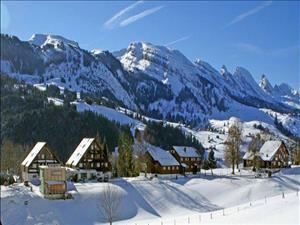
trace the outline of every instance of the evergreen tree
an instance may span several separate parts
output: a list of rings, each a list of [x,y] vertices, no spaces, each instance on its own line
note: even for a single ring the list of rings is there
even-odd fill
[[[213,175],[213,173],[212,169],[216,168],[217,164],[216,160],[214,156],[214,152],[213,149],[211,149],[208,156],[208,166],[211,170],[211,174]]]
[[[122,133],[119,139],[118,150],[118,159],[117,168],[118,176],[125,176],[123,177],[133,176],[134,172],[134,167],[133,156],[132,145],[133,143],[130,137],[126,134]]]

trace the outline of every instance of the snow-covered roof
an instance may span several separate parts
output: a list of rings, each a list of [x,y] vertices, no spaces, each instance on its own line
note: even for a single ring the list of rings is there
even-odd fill
[[[185,163],[181,163],[181,166],[185,168],[189,168],[188,167]]]
[[[260,156],[262,160],[267,161],[271,161],[273,158],[278,149],[282,143],[281,141],[266,141],[262,147],[261,146],[260,152]]]
[[[260,153],[258,152],[255,154],[252,152],[247,151],[244,155],[243,158],[245,160],[253,160],[255,155],[258,157],[260,157]]]
[[[21,164],[22,165],[27,167],[31,164],[34,159],[45,145],[46,145],[46,142],[37,142],[36,144],[27,156],[23,161]]]
[[[264,144],[261,148],[258,154],[256,155],[258,156],[264,161],[271,161],[282,143],[281,141],[268,141],[264,143]],[[254,156],[255,155],[251,152],[248,151],[244,154],[243,159],[246,160],[253,160]]]
[[[182,146],[173,146],[173,149],[177,152],[180,157],[200,157],[200,156],[197,151],[194,147]]]
[[[150,154],[155,161],[158,161],[161,166],[179,166],[179,164],[177,160],[167,151],[155,146],[150,146],[150,144],[147,148],[148,153]]]
[[[243,159],[246,160],[252,160],[254,155],[253,154],[252,152],[248,151],[244,154]]]
[[[73,166],[77,166],[77,165],[82,157],[85,153],[94,140],[94,138],[83,138],[82,140],[73,153],[66,163],[66,165]]]
[[[63,181],[54,181],[50,180],[52,181],[47,181],[45,182],[49,185],[54,185],[65,184],[65,182]]]

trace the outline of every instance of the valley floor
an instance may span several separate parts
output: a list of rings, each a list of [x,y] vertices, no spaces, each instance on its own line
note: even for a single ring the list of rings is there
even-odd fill
[[[120,206],[119,220],[113,224],[152,225],[162,225],[209,224],[299,224],[300,196],[297,196],[297,192],[300,188],[300,167],[285,169],[269,178],[256,178],[249,172],[242,170],[241,175],[230,176],[228,169],[214,169],[214,176],[201,174],[200,176],[191,178],[182,178],[171,180],[154,179],[150,181],[144,178],[117,179],[111,183],[121,191],[123,200]],[[41,197],[36,186],[32,192],[21,184],[8,187],[1,186],[1,220],[4,225],[56,224],[70,225],[95,224],[105,224],[104,218],[100,211],[100,196],[107,183],[76,183],[71,192],[74,197],[74,200],[47,200]],[[28,205],[24,205],[24,201],[28,201]]]

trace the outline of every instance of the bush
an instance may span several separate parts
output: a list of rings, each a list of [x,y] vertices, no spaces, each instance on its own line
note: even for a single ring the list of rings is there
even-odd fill
[[[10,185],[14,183],[15,182],[12,175],[4,174],[5,173],[0,173],[0,185]]]

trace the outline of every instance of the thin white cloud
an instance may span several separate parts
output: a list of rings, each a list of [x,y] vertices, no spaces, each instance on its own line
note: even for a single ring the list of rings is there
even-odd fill
[[[122,27],[124,27],[143,18],[156,12],[157,12],[163,8],[163,6],[160,6],[156,7],[145,10],[142,12],[138,14],[132,16],[128,18],[123,20],[124,21],[121,21],[119,25]]]
[[[121,10],[108,20],[104,23],[104,27],[109,28],[113,28],[115,24],[119,21],[122,16],[139,5],[140,4],[144,2],[142,1],[138,1]]]
[[[230,26],[243,20],[248,17],[257,13],[263,9],[271,5],[272,3],[272,1],[266,1],[252,9],[239,15],[236,17],[229,23],[225,26],[225,28]]]
[[[245,43],[238,43],[234,45],[234,46],[240,50],[245,52],[250,53],[261,56],[267,56],[280,57],[289,56],[292,54],[298,54],[300,53],[300,49],[299,45],[296,45],[282,48],[274,49],[265,49],[259,46],[253,44]]]
[[[170,42],[165,44],[166,47],[176,44],[176,43],[184,41],[192,37],[191,36],[190,34],[189,36],[185,36]]]
[[[246,52],[251,53],[260,54],[258,55],[264,54],[265,51],[263,49],[256,45],[248,43],[239,43],[235,44],[235,46],[236,47],[241,50]]]

